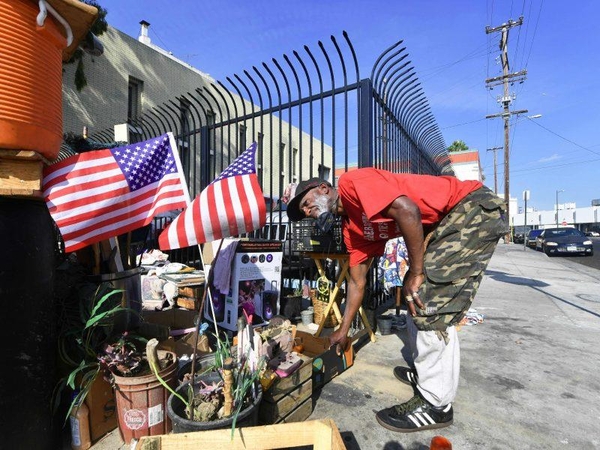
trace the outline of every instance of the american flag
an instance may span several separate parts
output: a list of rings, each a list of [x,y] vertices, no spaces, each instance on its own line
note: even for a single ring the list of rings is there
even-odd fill
[[[255,142],[239,156],[210,184],[196,197],[189,207],[172,222],[159,236],[159,246],[161,250],[175,249],[203,243],[241,234],[260,228],[266,224],[266,206],[262,191],[258,183],[255,166],[256,142]]]
[[[157,213],[185,208],[190,201],[172,132],[150,140],[116,148],[86,152],[72,156],[58,163],[45,167],[43,184],[44,195],[47,206],[63,237],[66,252],[71,252],[102,240],[122,234],[147,225]]]

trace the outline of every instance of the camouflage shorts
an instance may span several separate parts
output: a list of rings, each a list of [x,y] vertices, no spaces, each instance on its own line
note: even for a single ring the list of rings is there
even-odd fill
[[[508,232],[504,202],[485,186],[468,195],[451,210],[434,231],[430,239],[424,255],[424,269],[426,280],[419,289],[419,295],[424,305],[424,309],[416,308],[417,314],[413,319],[417,329],[425,331],[444,331],[449,326],[457,324],[464,316],[471,304],[479,286],[485,270],[500,238]]]

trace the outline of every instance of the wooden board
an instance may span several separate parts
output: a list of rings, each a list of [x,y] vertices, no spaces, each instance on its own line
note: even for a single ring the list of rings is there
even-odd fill
[[[277,423],[288,423],[301,422],[305,421],[309,418],[313,411],[313,400],[311,396],[285,417]]]
[[[315,450],[342,450],[346,448],[337,427],[332,419],[319,420],[253,427],[239,428],[235,430],[232,438],[231,429],[215,430],[190,433],[174,434],[142,437],[135,448],[137,450],[184,450],[211,449],[215,448],[237,450],[248,449],[263,450],[289,448],[312,445]]]
[[[0,195],[13,196],[42,197],[43,161],[40,155],[33,151],[0,149]]]
[[[181,296],[176,297],[176,302],[177,306],[184,308],[188,310],[192,310],[196,311],[199,309],[200,303],[199,299],[195,297],[189,297],[183,296],[179,295]]]
[[[297,355],[304,361],[301,367],[293,373],[287,377],[277,379],[269,389],[263,393],[263,401],[276,402],[282,397],[310,379],[313,371],[312,362],[312,358],[302,354]]]
[[[204,288],[204,286],[188,286],[184,287],[179,287],[178,290],[178,295],[180,296],[189,297],[193,297],[199,299],[201,299],[203,294]]]
[[[312,377],[289,393],[279,398],[276,402],[262,401],[259,408],[259,422],[263,424],[272,424],[280,422],[282,420],[307,400],[312,397]]]

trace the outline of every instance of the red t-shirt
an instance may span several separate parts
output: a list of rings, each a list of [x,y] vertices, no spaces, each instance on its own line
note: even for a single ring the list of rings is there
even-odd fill
[[[350,267],[355,266],[370,257],[382,255],[387,240],[401,235],[398,227],[393,219],[383,217],[382,212],[386,210],[395,199],[401,196],[406,196],[414,202],[420,210],[422,223],[428,225],[438,223],[461,200],[467,195],[483,185],[477,181],[461,181],[451,176],[441,176],[406,174],[395,174],[388,171],[371,168],[364,168],[345,173],[339,178],[338,189],[340,199],[348,216],[343,222],[343,231],[344,239],[350,255]]]

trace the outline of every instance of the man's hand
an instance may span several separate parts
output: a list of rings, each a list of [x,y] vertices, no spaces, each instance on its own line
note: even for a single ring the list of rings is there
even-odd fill
[[[416,311],[415,304],[421,309],[425,308],[419,296],[418,291],[420,287],[425,280],[425,275],[421,273],[414,274],[409,270],[404,280],[404,283],[402,289],[407,305],[408,312],[414,317],[416,315]]]
[[[340,356],[347,347],[348,343],[347,330],[345,333],[340,327],[329,336],[330,347],[332,346],[336,346],[336,353]]]

